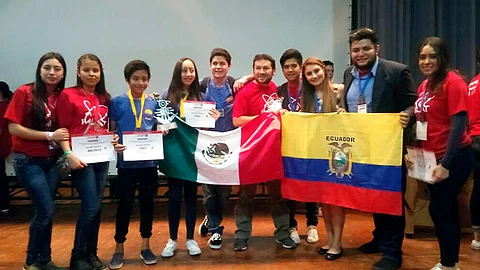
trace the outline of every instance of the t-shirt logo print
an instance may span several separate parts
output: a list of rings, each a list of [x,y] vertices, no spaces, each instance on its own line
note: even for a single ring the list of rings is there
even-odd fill
[[[436,96],[428,96],[428,98],[425,98],[425,92],[422,92],[419,96],[419,97],[415,103],[415,113],[421,113],[422,111],[422,106],[423,108],[423,112],[428,112],[428,108],[429,108],[428,102],[434,98]],[[423,107],[422,105],[423,103]]]
[[[475,94],[477,86],[479,82],[478,78],[477,80],[471,82],[468,87],[468,96],[471,96]]]
[[[229,149],[228,145],[224,143],[212,143],[204,150],[202,150],[202,153],[207,163],[214,165],[220,165],[224,163],[228,160],[232,153]]]
[[[96,110],[96,106],[92,106],[89,100],[84,100],[84,106],[86,107],[87,111],[84,116],[81,123],[83,125],[90,124],[95,122],[95,119],[93,113],[95,111],[98,113],[99,117],[98,124],[102,125],[100,126],[105,126],[105,125],[107,121],[107,117],[108,107],[101,105],[100,104],[98,110]],[[102,109],[105,112],[102,116]]]

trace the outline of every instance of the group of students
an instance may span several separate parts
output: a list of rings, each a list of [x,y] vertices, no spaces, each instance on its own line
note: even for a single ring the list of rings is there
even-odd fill
[[[287,82],[278,87],[271,81],[276,70],[275,60],[268,54],[257,54],[253,60],[253,73],[236,80],[228,75],[232,56],[224,49],[213,49],[210,58],[211,75],[200,82],[195,62],[189,58],[181,58],[175,65],[170,86],[158,98],[168,100],[174,112],[182,117],[184,100],[213,101],[217,105],[209,113],[216,121],[214,131],[226,132],[244,125],[263,112],[265,103],[262,96],[276,93],[283,98],[282,111],[317,113],[340,112],[367,113],[399,113],[400,125],[408,131],[416,126],[418,141],[406,143],[435,152],[439,164],[434,171],[435,184],[428,185],[431,193],[430,211],[440,246],[441,262],[431,269],[458,269],[460,229],[456,197],[474,167],[475,184],[471,204],[473,227],[476,231],[472,247],[480,250],[480,168],[479,148],[475,139],[480,133],[480,95],[476,94],[479,76],[468,87],[461,77],[449,69],[447,48],[439,38],[427,38],[418,50],[418,67],[426,78],[416,93],[409,69],[405,65],[378,57],[379,47],[375,31],[368,28],[358,28],[349,35],[351,66],[344,72],[344,85],[333,84],[325,62],[313,56],[303,61],[302,55],[295,49],[286,50],[279,61]],[[161,130],[167,137],[169,132],[156,122],[154,113],[158,105],[154,97],[145,94],[151,75],[149,66],[142,60],[133,60],[124,67],[124,78],[130,90],[112,99],[106,89],[102,62],[94,54],[84,54],[77,61],[77,86],[65,88],[67,65],[59,53],[47,53],[39,59],[34,83],[20,86],[14,93],[4,116],[12,137],[13,163],[17,177],[34,204],[35,214],[31,223],[25,270],[48,269],[63,269],[52,262],[50,248],[55,195],[63,171],[68,167],[81,199],[81,210],[77,221],[70,265],[70,269],[104,269],[108,267],[97,257],[102,198],[108,171],[108,162],[86,164],[71,151],[70,136],[114,132],[112,143],[117,153],[119,203],[116,218],[115,237],[116,247],[108,268],[117,270],[123,266],[124,248],[137,185],[139,190],[140,212],[141,258],[147,265],[157,263],[157,258],[151,250],[149,240],[152,234],[154,196],[158,177],[156,161],[123,161],[122,153],[126,148],[122,143],[123,132]],[[177,249],[182,198],[185,202],[186,246],[191,256],[201,255],[201,250],[194,238],[196,217],[197,183],[169,177],[168,219],[170,238],[162,252],[161,257],[172,257]],[[405,225],[404,216],[374,214],[375,228],[372,241],[359,248],[364,253],[383,253],[382,259],[373,265],[372,269],[400,269],[402,262],[402,244]],[[300,241],[295,218],[296,202],[282,199],[279,179],[266,182],[275,227],[274,240],[288,250],[294,248]],[[206,184],[202,188],[206,216],[198,230],[202,236],[211,235],[207,243],[212,250],[222,248],[223,214],[232,187]],[[342,235],[345,220],[345,208],[321,203],[327,241],[317,251],[328,260],[335,260],[343,256]],[[236,225],[234,251],[244,251],[251,236],[256,185],[242,185],[234,212]],[[318,203],[307,203],[307,243],[317,243]],[[406,168],[412,165],[406,154],[402,178],[405,186]]]

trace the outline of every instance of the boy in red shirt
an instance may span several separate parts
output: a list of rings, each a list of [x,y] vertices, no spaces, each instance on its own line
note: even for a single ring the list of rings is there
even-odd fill
[[[277,92],[275,84],[271,80],[275,72],[275,61],[270,55],[264,54],[257,54],[253,61],[253,65],[254,81],[248,84],[238,93],[234,102],[233,115],[233,124],[237,127],[241,127],[253,119],[267,109],[264,97],[269,96]],[[240,194],[234,211],[236,226],[234,249],[236,251],[243,251],[247,249],[247,242],[251,236],[254,199],[257,187],[256,184],[240,186]],[[289,214],[286,202],[281,196],[280,179],[266,182],[270,199],[271,210],[276,228],[274,235],[277,243],[281,244],[285,249],[292,249],[297,246],[289,236]]]

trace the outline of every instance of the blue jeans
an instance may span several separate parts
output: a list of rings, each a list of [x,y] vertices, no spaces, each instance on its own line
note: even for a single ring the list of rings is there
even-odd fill
[[[220,185],[202,184],[203,194],[203,202],[206,212],[208,219],[207,225],[209,233],[217,233],[222,234],[223,232],[224,226],[220,226],[223,219],[223,211],[232,191],[232,187],[227,185]]]
[[[35,209],[35,213],[30,226],[26,261],[28,265],[38,262],[49,262],[51,259],[51,250],[52,220],[54,209],[54,199],[60,179],[55,166],[57,158],[30,157],[19,153],[15,153],[13,160],[14,167],[17,177],[31,199]]]
[[[108,172],[109,162],[98,163],[90,164],[82,169],[76,170],[72,170],[71,174],[77,190],[81,199],[81,211],[76,226],[73,252],[92,254],[96,254],[97,248],[99,228],[100,224],[101,208],[105,184]]]

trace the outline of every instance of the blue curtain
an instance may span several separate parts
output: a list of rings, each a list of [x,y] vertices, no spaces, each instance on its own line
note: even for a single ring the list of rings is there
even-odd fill
[[[450,64],[452,68],[458,69],[465,78],[467,82],[475,76],[480,71],[476,63],[476,53],[480,46],[480,0],[352,0],[352,29],[366,26],[376,30],[379,38],[380,48],[380,55],[385,58],[406,64],[411,68],[416,84],[420,83],[423,78],[418,69],[416,56],[419,44],[428,36],[438,36],[448,44],[450,55]]]

